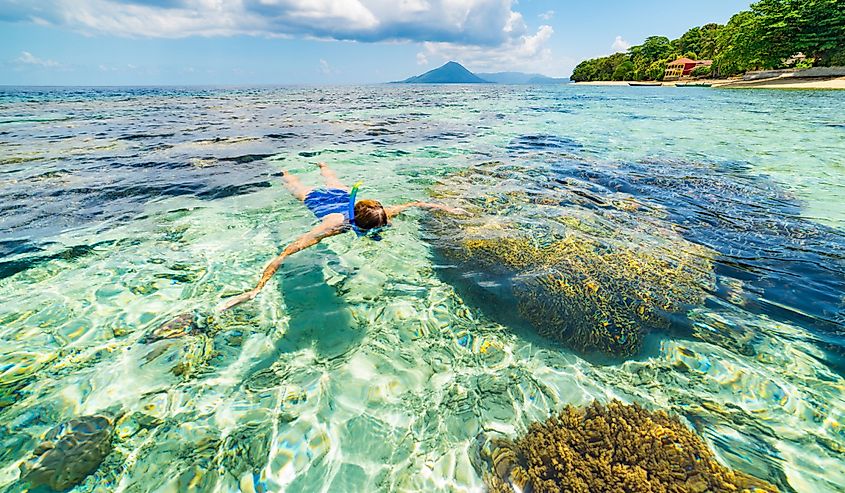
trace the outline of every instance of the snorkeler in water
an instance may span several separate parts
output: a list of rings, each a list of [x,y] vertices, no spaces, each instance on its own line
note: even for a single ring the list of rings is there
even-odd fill
[[[426,202],[411,202],[386,208],[377,200],[356,200],[359,184],[349,187],[340,181],[334,172],[324,163],[319,163],[320,172],[326,183],[326,188],[307,187],[295,176],[287,172],[283,175],[285,186],[298,199],[320,220],[319,224],[290,244],[267,266],[255,288],[242,294],[227,300],[218,307],[218,311],[225,311],[244,302],[254,299],[281,266],[285,258],[314,245],[325,239],[352,230],[358,235],[377,241],[381,239],[380,234],[384,228],[390,226],[390,220],[408,208],[416,207],[441,210],[451,213],[462,214],[466,211]]]

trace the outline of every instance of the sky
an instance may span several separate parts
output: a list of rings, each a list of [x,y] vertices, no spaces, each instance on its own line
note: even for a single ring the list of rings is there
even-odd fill
[[[751,0],[680,1],[676,0],[441,0],[0,0],[0,85],[225,85],[346,84],[377,83],[403,79],[429,70],[453,59],[475,72],[520,71],[567,78],[580,60],[624,50],[653,34],[676,38],[691,27],[711,22],[725,23],[734,13],[749,7]]]

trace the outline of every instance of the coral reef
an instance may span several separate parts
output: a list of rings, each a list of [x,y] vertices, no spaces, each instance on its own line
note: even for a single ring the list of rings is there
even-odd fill
[[[65,490],[79,483],[98,468],[103,459],[111,452],[112,446],[113,421],[103,415],[91,415],[72,419],[49,431],[42,442],[33,450],[33,456],[21,465],[21,478],[30,483],[31,487],[46,486],[57,491]]]
[[[501,178],[515,171],[509,166],[506,174],[496,162],[454,175],[436,192],[441,199],[473,212],[471,219],[437,216],[427,224],[439,253],[479,286],[506,286],[511,296],[499,296],[498,302],[514,302],[518,311],[541,335],[558,341],[579,352],[627,356],[635,354],[641,346],[643,332],[654,328],[665,329],[672,325],[672,314],[684,314],[689,307],[701,304],[714,284],[710,251],[705,247],[686,241],[659,218],[646,214],[647,207],[631,207],[632,202],[623,197],[612,200],[587,199],[588,192],[548,188],[530,173],[512,189],[502,183]],[[597,211],[585,207],[585,203],[602,205]]]
[[[514,440],[499,440],[493,443],[491,451],[483,453],[489,467],[484,480],[492,493],[512,493],[516,491],[539,493],[564,491],[578,493],[629,492],[670,493],[738,492],[757,493],[778,491],[773,485],[720,464],[702,440],[677,419],[661,411],[650,412],[637,405],[627,405],[614,401],[605,406],[595,402],[585,408],[579,409],[570,406],[544,422],[532,424],[526,434]]]
[[[196,326],[196,316],[192,313],[183,313],[165,323],[153,330],[151,334],[147,338],[149,342],[165,339],[176,338],[186,335],[192,332]]]
[[[666,328],[669,323],[663,312],[682,312],[685,307],[703,302],[702,279],[706,279],[708,264],[698,255],[684,255],[674,259],[658,256],[644,249],[623,246],[608,248],[583,235],[572,234],[543,247],[532,245],[528,239],[508,238],[489,240],[469,240],[464,242],[465,257],[481,259],[486,263],[497,263],[517,272],[512,284],[520,314],[534,325],[541,335],[557,340],[579,351],[598,351],[620,355],[630,354],[638,350],[643,326]]]

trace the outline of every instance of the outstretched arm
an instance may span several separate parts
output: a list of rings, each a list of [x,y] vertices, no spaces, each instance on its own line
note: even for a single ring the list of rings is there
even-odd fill
[[[409,208],[416,207],[435,210],[440,210],[454,214],[467,214],[465,210],[459,208],[449,207],[444,205],[418,201],[388,207],[384,209],[390,219],[400,214]]]
[[[285,258],[307,248],[317,244],[323,239],[343,232],[342,219],[339,222],[327,220],[322,223],[287,246],[282,253],[273,259],[265,269],[259,281],[254,289],[240,295],[230,298],[218,307],[218,311],[225,311],[244,302],[254,299],[261,290],[269,281],[281,266]]]

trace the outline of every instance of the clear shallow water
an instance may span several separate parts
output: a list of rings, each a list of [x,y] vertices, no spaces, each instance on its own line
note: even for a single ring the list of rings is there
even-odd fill
[[[492,431],[513,434],[564,405],[614,397],[680,413],[728,464],[795,491],[837,491],[845,482],[845,455],[842,298],[845,213],[845,95],[835,92],[724,91],[659,88],[382,87],[350,88],[204,89],[3,89],[0,100],[0,489],[19,492],[18,467],[48,429],[73,417],[107,411],[121,412],[112,455],[75,491],[259,491],[263,484],[271,491],[477,491],[482,485],[472,461],[479,434]],[[653,209],[686,240],[718,252],[714,276],[725,286],[687,316],[702,337],[661,336],[638,359],[603,365],[499,320],[442,278],[419,212],[408,213],[378,244],[344,235],[293,258],[254,303],[216,318],[207,334],[149,343],[145,337],[162,323],[185,311],[210,312],[222,296],[247,290],[270,257],[313,223],[311,215],[279,186],[280,169],[301,173],[306,184],[319,184],[314,162],[327,160],[346,181],[365,180],[363,194],[391,203],[422,199],[452,174],[490,160],[515,165],[597,198],[633,198]],[[645,241],[644,232],[621,231]]]

